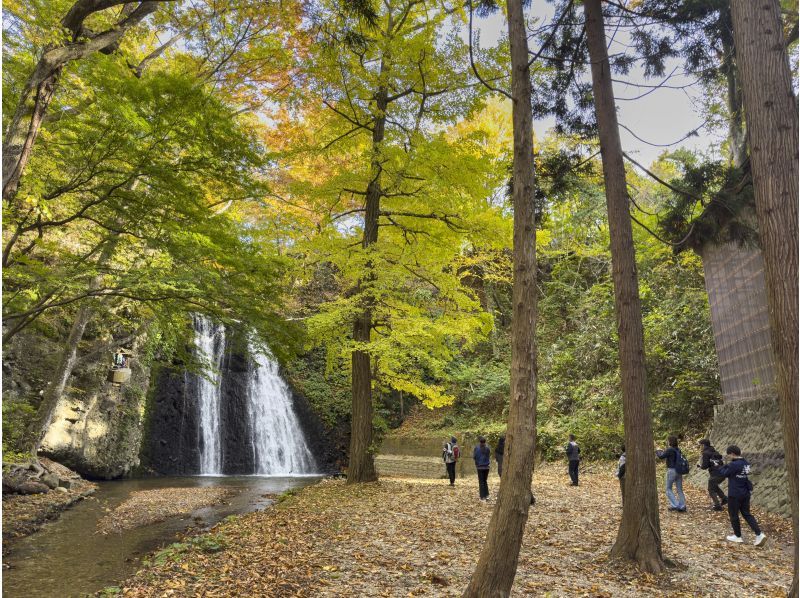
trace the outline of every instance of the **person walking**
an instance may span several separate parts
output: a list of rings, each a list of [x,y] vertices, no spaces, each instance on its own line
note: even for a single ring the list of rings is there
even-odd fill
[[[479,494],[481,502],[489,499],[488,480],[488,476],[490,467],[491,449],[488,445],[484,436],[479,437],[479,444],[474,449],[473,456],[477,472],[479,484]]]
[[[497,463],[497,469],[498,477],[502,477],[502,470],[504,454],[505,446],[505,435],[501,435],[498,440],[498,444],[495,448],[495,459]]]
[[[702,448],[701,462],[696,467],[708,471],[709,477],[707,489],[713,504],[711,508],[716,511],[722,511],[724,506],[728,501],[724,493],[720,487],[720,483],[724,481],[725,478],[719,475],[719,469],[724,463],[722,455],[712,446],[710,440],[703,439],[698,442]]]
[[[456,477],[456,465],[460,455],[460,449],[458,446],[456,437],[452,436],[449,442],[445,442],[443,446],[443,459],[446,466],[448,477],[450,482],[450,486],[454,486]]]
[[[579,486],[578,478],[580,455],[580,448],[576,442],[576,438],[574,434],[569,434],[569,442],[565,449],[569,464],[569,475],[571,479],[571,486]]]
[[[761,546],[766,540],[766,536],[760,528],[755,518],[750,512],[750,500],[753,486],[748,477],[751,468],[749,463],[742,457],[740,448],[734,444],[726,448],[726,456],[730,459],[729,463],[720,467],[717,472],[719,476],[728,479],[728,511],[734,534],[726,536],[727,540],[736,543],[742,543],[741,526],[739,516],[740,512],[756,536],[753,542],[755,546]]]
[[[626,458],[625,446],[623,444],[621,447],[621,453],[619,457],[616,473],[616,477],[617,477],[619,481],[621,494],[622,503],[624,506],[625,486]]]
[[[665,450],[658,450],[656,453],[660,459],[665,459],[667,468],[666,479],[666,495],[670,506],[667,510],[682,512],[686,512],[686,503],[685,496],[682,489],[682,476],[688,473],[688,465],[678,446],[678,438],[671,435],[668,439],[668,448]],[[677,497],[673,490],[673,485],[677,490]]]

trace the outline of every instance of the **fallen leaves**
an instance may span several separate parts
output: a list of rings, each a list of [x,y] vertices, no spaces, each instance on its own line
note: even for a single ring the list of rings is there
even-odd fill
[[[225,549],[212,554],[192,547],[171,559],[146,567],[124,585],[125,596],[161,596],[168,587],[174,596],[422,596],[461,596],[477,561],[493,506],[478,502],[477,480],[459,479],[455,488],[440,480],[385,480],[352,488],[339,481],[326,480],[269,509],[219,524],[211,531],[225,540]],[[535,473],[536,506],[531,509],[512,595],[597,596],[655,596],[782,595],[791,580],[792,556],[789,527],[784,519],[759,512],[756,516],[770,538],[765,548],[719,542],[729,531],[728,515],[705,510],[709,501],[703,489],[686,487],[689,513],[667,513],[664,503],[661,514],[663,553],[675,563],[659,576],[641,574],[635,567],[607,559],[620,519],[618,486],[610,469],[582,475],[580,487],[569,487],[565,467],[546,466]],[[490,491],[498,491],[495,477]]]
[[[165,488],[133,492],[124,502],[101,518],[97,524],[98,531],[105,534],[113,532],[118,533],[129,529],[162,521],[170,517],[178,515],[188,514],[202,507],[221,503],[230,493],[232,489],[221,487],[199,487],[195,488]]]

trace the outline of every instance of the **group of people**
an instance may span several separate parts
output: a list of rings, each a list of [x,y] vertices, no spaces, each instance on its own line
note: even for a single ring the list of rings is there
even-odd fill
[[[726,540],[736,543],[743,543],[740,516],[744,518],[755,535],[754,545],[760,546],[766,541],[766,537],[755,518],[750,511],[750,502],[753,486],[749,478],[751,466],[742,456],[741,449],[735,445],[728,446],[726,450],[727,461],[713,446],[709,439],[701,439],[698,444],[702,447],[701,457],[696,467],[709,472],[707,489],[712,502],[711,510],[722,511],[726,504],[733,532]],[[671,435],[667,441],[667,449],[656,451],[656,456],[666,462],[666,479],[665,492],[669,505],[668,510],[678,512],[686,512],[687,508],[682,486],[682,477],[690,472],[689,464],[679,447],[677,437]],[[617,468],[623,503],[625,494],[626,452],[623,444]],[[727,496],[719,485],[727,479],[728,483],[728,491]]]
[[[767,539],[750,510],[750,502],[753,486],[749,478],[751,466],[742,456],[741,449],[734,444],[726,448],[726,460],[712,445],[708,439],[702,439],[699,443],[702,448],[702,455],[696,466],[709,472],[708,491],[712,501],[711,510],[722,511],[726,504],[733,532],[725,538],[730,542],[743,543],[740,516],[744,518],[755,535],[754,544],[760,547]],[[666,449],[656,451],[656,457],[666,461],[666,495],[670,511],[686,512],[687,508],[682,486],[683,476],[688,474],[690,470],[688,462],[679,447],[677,437],[669,436]],[[489,499],[488,479],[492,451],[485,437],[481,436],[473,451],[473,458],[478,475],[479,495],[481,502]],[[580,448],[574,435],[570,434],[568,443],[565,448],[571,485],[579,486]],[[460,456],[460,449],[454,436],[443,446],[443,456],[451,486],[455,484],[456,464]],[[616,476],[619,480],[623,505],[625,497],[626,452],[623,444],[616,469]],[[501,476],[505,449],[505,435],[500,437],[494,452],[499,476]],[[727,496],[720,486],[725,479],[729,482]]]
[[[478,476],[479,488],[479,496],[481,501],[487,501],[490,495],[488,487],[488,477],[490,469],[492,451],[485,437],[481,436],[479,440],[479,444],[474,447],[473,456]],[[448,442],[444,443],[442,456],[447,470],[450,486],[455,486],[456,470],[456,464],[460,456],[460,450],[455,435]],[[505,435],[499,437],[498,443],[494,452],[498,476],[502,475],[503,458],[505,450]]]

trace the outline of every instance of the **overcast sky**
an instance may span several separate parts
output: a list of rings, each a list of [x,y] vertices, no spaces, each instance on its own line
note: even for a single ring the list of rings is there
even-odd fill
[[[659,144],[670,144],[681,139],[689,132],[703,124],[705,119],[701,112],[699,102],[702,89],[678,89],[660,88],[639,99],[627,102],[623,99],[639,96],[650,89],[614,82],[614,90],[617,101],[619,123],[627,127],[638,137],[647,142]],[[698,136],[689,138],[668,148],[651,146],[637,139],[621,126],[620,131],[623,149],[630,154],[638,156],[643,164],[650,164],[665,149],[685,148],[703,150],[718,144],[724,139],[725,131],[715,130],[705,127],[700,130]],[[495,46],[499,38],[507,35],[507,25],[502,14],[498,13],[487,18],[475,20],[476,39],[479,31],[480,47],[484,49]],[[554,11],[552,5],[537,0],[526,12],[527,17],[540,17],[540,24],[548,23]],[[542,138],[553,125],[552,118],[533,122],[537,138]],[[644,79],[641,72],[633,71],[623,79],[636,84],[652,85],[661,81]],[[610,54],[624,51],[624,32],[618,32],[609,49]],[[692,82],[692,78],[675,75],[668,84],[676,87]],[[674,61],[667,70],[667,75],[676,67],[676,73],[683,72],[683,65],[678,61]]]

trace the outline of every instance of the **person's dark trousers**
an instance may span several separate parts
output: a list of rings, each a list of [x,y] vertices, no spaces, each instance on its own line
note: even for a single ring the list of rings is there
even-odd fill
[[[619,480],[621,494],[622,504],[624,505],[625,486],[624,477],[620,478],[618,478]]]
[[[756,520],[749,510],[750,504],[750,496],[745,497],[728,497],[728,510],[731,523],[734,533],[737,537],[741,537],[741,527],[739,517],[739,512],[741,514],[752,530],[754,534],[761,535],[761,530]]]
[[[725,494],[720,487],[720,483],[724,481],[725,478],[721,477],[710,476],[708,483],[708,492],[715,506],[719,506],[720,503],[724,505],[727,501]]]
[[[575,460],[569,462],[569,474],[573,485],[578,485],[578,477],[579,461]]]
[[[488,480],[489,469],[479,469],[477,470],[479,485],[479,494],[481,499],[489,497]]]
[[[500,457],[496,459],[497,463],[497,468],[498,477],[502,477],[503,457],[504,456],[500,456]]]
[[[446,463],[447,471],[451,486],[452,484],[453,486],[456,478],[456,462]]]

